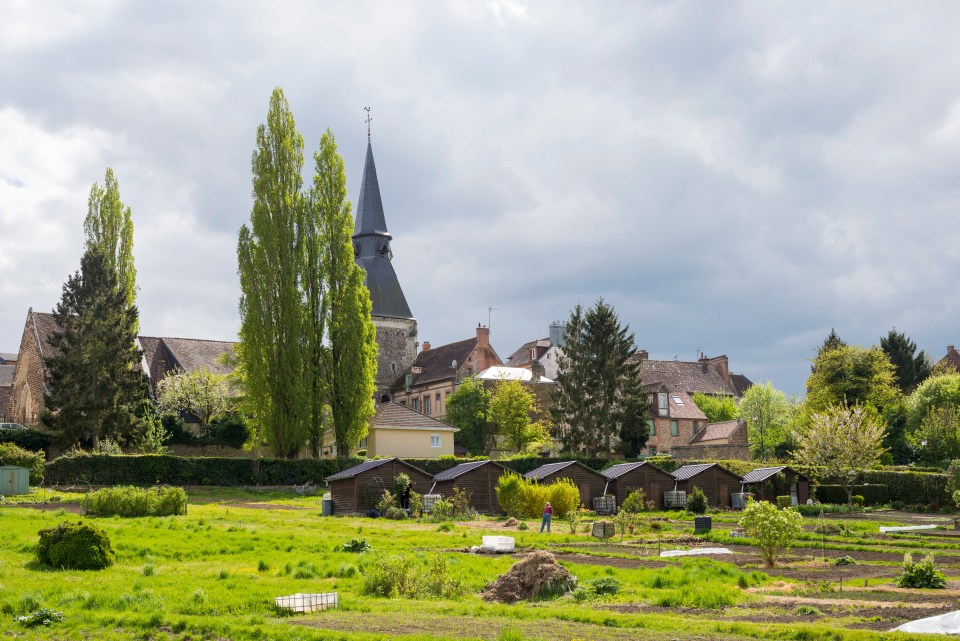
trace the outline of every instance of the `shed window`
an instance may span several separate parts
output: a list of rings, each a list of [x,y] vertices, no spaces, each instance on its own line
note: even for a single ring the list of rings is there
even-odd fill
[[[678,421],[676,420],[671,420],[671,436],[679,436],[679,432]]]
[[[431,447],[436,448],[441,447],[441,436],[438,434],[432,434],[431,437]]]

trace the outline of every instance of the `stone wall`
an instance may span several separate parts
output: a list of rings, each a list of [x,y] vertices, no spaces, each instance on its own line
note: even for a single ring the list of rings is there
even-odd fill
[[[43,402],[43,386],[45,375],[35,333],[31,310],[28,314],[23,333],[17,361],[7,414],[11,421],[31,426],[38,424]]]
[[[377,374],[375,379],[377,390],[377,397],[380,401],[385,396],[389,396],[392,385],[413,363],[416,356],[417,344],[417,324],[415,319],[401,319],[373,316],[372,319],[376,327],[376,339],[378,346]]]

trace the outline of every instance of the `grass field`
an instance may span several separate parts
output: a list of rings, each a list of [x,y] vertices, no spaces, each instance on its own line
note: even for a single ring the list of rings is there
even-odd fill
[[[538,534],[536,522],[523,532],[489,519],[456,524],[322,517],[318,498],[211,490],[191,492],[187,516],[93,519],[110,535],[117,552],[117,564],[101,572],[53,571],[35,562],[37,530],[65,520],[79,520],[80,495],[43,491],[0,509],[0,629],[23,639],[337,639],[430,638],[504,640],[643,639],[899,639],[883,632],[905,621],[958,609],[960,590],[960,533],[951,529],[880,536],[878,525],[946,522],[946,518],[885,512],[827,519],[829,535],[813,532],[820,519],[806,519],[808,533],[779,569],[764,571],[754,548],[728,535],[737,518],[733,513],[714,515],[715,531],[705,538],[693,536],[692,518],[678,513],[648,514],[633,534],[598,542],[582,530],[572,535],[566,523],[555,522],[553,534]],[[515,536],[518,548],[550,550],[581,584],[614,577],[623,588],[616,594],[577,600],[570,596],[519,605],[488,604],[478,594],[520,557],[469,554],[484,533]],[[425,567],[444,558],[450,576],[463,592],[452,598],[384,598],[364,594],[364,582],[373,569],[398,556]],[[904,553],[932,554],[949,579],[947,590],[902,590],[892,586]],[[339,610],[288,616],[273,606],[276,596],[338,591]],[[736,553],[716,559],[660,559],[657,550],[705,544],[729,547]],[[43,607],[63,612],[64,620],[46,627],[24,628],[14,618]],[[334,549],[353,538],[365,539],[373,549],[360,555]],[[829,560],[848,554],[857,564],[834,568]]]

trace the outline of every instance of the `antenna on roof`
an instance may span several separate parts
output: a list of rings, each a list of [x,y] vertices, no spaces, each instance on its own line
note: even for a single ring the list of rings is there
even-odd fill
[[[372,121],[372,118],[370,114],[371,109],[368,105],[363,109],[367,112],[367,116],[365,121],[367,125],[368,143],[370,143],[371,139],[371,129],[370,125]]]
[[[488,326],[487,324],[488,330],[491,326],[492,311],[501,311],[499,310],[501,309],[490,306],[489,308],[488,306]]]

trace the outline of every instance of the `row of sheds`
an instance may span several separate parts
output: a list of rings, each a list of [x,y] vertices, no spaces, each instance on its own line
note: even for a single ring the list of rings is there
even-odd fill
[[[786,466],[759,468],[742,477],[717,464],[684,465],[671,474],[649,463],[641,462],[619,463],[598,472],[575,460],[542,465],[524,475],[528,479],[547,484],[563,479],[570,479],[578,487],[583,505],[590,506],[593,498],[612,494],[619,506],[634,489],[641,488],[649,501],[653,501],[657,509],[664,508],[664,494],[669,491],[690,491],[697,486],[705,493],[709,506],[731,507],[733,494],[751,490],[760,499],[773,500],[776,495],[791,494],[797,503],[806,503],[809,493],[809,483],[807,478]],[[433,475],[396,458],[368,461],[328,477],[334,514],[342,515],[364,513],[373,507],[386,489],[392,491],[394,478],[402,472],[410,478],[413,490],[421,494],[436,494],[449,498],[457,487],[470,493],[472,507],[481,513],[497,515],[501,513],[496,491],[499,477],[510,470],[491,460],[467,462]]]

